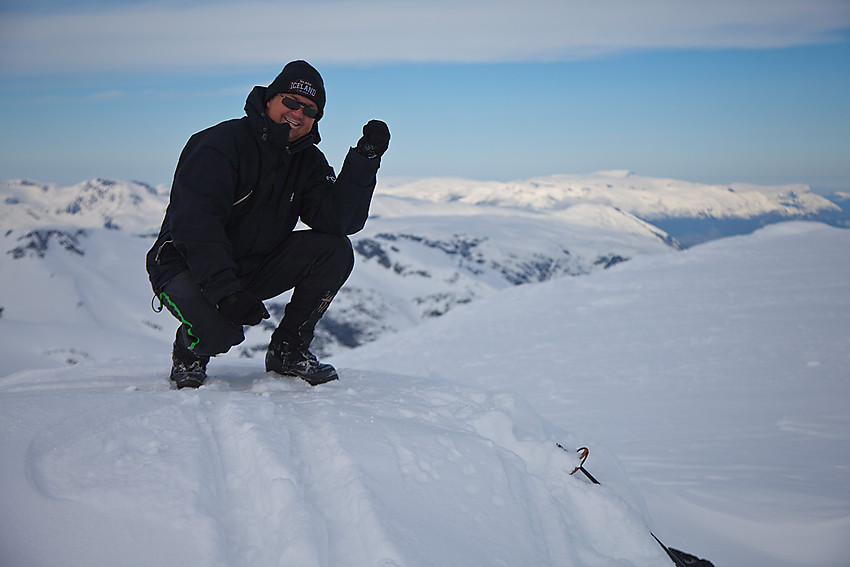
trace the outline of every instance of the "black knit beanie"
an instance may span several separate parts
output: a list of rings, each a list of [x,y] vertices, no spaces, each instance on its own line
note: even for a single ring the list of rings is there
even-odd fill
[[[317,70],[305,61],[299,60],[288,63],[281,72],[267,88],[265,96],[266,103],[276,95],[282,93],[291,93],[303,96],[311,100],[317,105],[318,110],[317,121],[322,117],[325,104],[325,91],[322,78]]]

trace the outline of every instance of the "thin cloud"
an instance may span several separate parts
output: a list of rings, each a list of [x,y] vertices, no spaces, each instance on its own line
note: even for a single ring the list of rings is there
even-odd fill
[[[113,90],[102,91],[91,94],[85,97],[85,100],[91,102],[97,102],[115,100],[119,100],[126,96],[126,92],[119,89],[111,89]]]
[[[278,64],[281,60],[301,57],[323,63],[467,62],[542,61],[579,59],[637,49],[718,48],[774,48],[843,41],[843,33],[850,25],[850,4],[845,0],[650,0],[538,0],[516,1],[436,0],[432,2],[387,0],[352,2],[344,0],[320,0],[313,2],[263,2],[166,5],[160,2],[119,5],[81,12],[5,14],[0,32],[0,67],[7,73],[45,73],[69,70],[189,69],[228,66]]]

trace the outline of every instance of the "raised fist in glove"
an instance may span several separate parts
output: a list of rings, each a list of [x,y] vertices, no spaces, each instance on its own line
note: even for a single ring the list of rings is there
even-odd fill
[[[268,319],[270,316],[262,302],[250,292],[243,290],[239,290],[228,295],[219,302],[218,307],[221,314],[229,321],[235,325],[257,325],[264,319]]]
[[[363,135],[358,142],[355,149],[360,155],[369,158],[376,158],[382,156],[388,148],[390,137],[390,132],[385,122],[378,120],[370,120],[363,128]]]

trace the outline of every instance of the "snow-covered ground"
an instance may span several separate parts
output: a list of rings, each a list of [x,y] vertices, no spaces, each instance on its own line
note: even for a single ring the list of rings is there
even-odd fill
[[[689,249],[641,256],[602,272],[500,290],[436,319],[332,358],[343,380],[316,388],[263,374],[259,360],[226,355],[211,362],[209,383],[197,391],[169,391],[167,341],[126,327],[126,336],[88,341],[104,348],[66,368],[35,368],[0,377],[0,565],[18,567],[65,565],[352,566],[606,566],[671,565],[650,531],[667,544],[711,560],[719,567],[737,565],[840,567],[850,558],[850,274],[850,231],[809,223],[783,223],[748,236],[725,239]],[[0,321],[3,340],[13,342],[26,325],[83,335],[103,324],[68,312],[65,321],[18,322],[10,305]],[[586,466],[602,484],[568,474],[577,463],[575,454],[556,449],[555,443],[592,450]],[[105,289],[86,291],[109,308],[113,321],[123,316]],[[138,340],[133,353],[121,348],[135,331]]]
[[[602,445],[617,457],[646,500],[658,534],[720,565],[848,565],[850,558],[850,418],[850,232],[807,223],[783,223],[748,236],[725,239],[682,252],[640,257],[600,274],[508,290],[408,334],[401,334],[337,357],[336,364],[435,377],[485,389],[503,389],[522,397],[544,417],[587,443]]]

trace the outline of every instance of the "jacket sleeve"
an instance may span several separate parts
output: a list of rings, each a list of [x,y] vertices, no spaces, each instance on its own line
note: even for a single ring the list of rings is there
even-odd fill
[[[237,267],[233,257],[233,248],[225,231],[225,225],[230,214],[237,185],[237,165],[234,151],[230,151],[226,144],[213,143],[209,138],[198,143],[182,157],[176,171],[171,194],[171,234],[174,246],[185,259],[193,280],[199,284],[205,295],[213,304],[217,304],[223,297],[242,287],[236,276]]]
[[[321,152],[317,152],[317,166],[309,184],[303,193],[300,215],[302,221],[315,230],[332,234],[343,235],[354,234],[363,228],[368,217],[369,209],[376,184],[376,176],[380,163],[380,158],[370,159],[366,158],[349,149],[339,176],[334,177],[333,170],[328,164]]]

